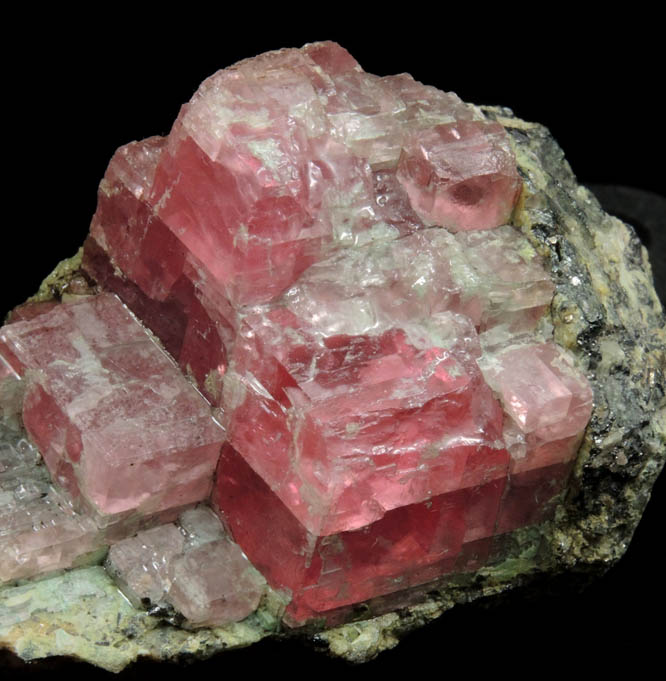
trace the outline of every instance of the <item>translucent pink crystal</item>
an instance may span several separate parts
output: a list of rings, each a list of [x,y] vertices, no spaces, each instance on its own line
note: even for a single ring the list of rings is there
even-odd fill
[[[462,120],[433,127],[409,136],[404,145],[397,172],[398,179],[406,189],[415,211],[429,224],[441,225],[454,230],[488,229],[508,222],[521,187],[510,146],[504,130],[498,123],[484,123]]]
[[[265,590],[265,581],[258,571],[251,565],[239,546],[227,536],[191,549],[176,558],[172,563],[170,573],[172,584],[169,590],[168,599],[175,609],[182,613],[191,627],[218,626],[242,620],[255,611]]]
[[[171,606],[185,617],[189,627],[218,626],[242,620],[255,610],[265,590],[265,581],[249,562],[238,546],[228,537],[219,520],[210,509],[201,506],[181,514],[177,524],[171,523],[141,532],[110,547],[106,565],[130,600],[139,607],[147,605]]]
[[[498,394],[505,410],[504,438],[512,454],[511,472],[505,505],[498,521],[498,532],[504,532],[537,522],[547,517],[551,509],[547,501],[563,490],[581,441],[582,434],[591,414],[593,402],[592,390],[584,376],[575,368],[569,355],[553,342],[541,343],[532,342],[510,345],[487,355],[479,360],[486,381]]]
[[[497,392],[508,415],[524,434],[533,434],[535,441],[542,443],[560,440],[577,435],[583,430],[590,416],[593,394],[585,378],[576,370],[570,357],[558,346],[552,342],[535,344],[528,343],[509,346],[480,361],[484,376],[489,385]]]
[[[121,587],[123,592],[137,608],[148,602],[155,604],[162,603],[170,586],[169,569],[172,560],[183,552],[186,540],[184,535],[175,524],[169,523],[139,533],[135,536],[121,540],[110,548],[106,563],[107,568]]]
[[[47,471],[40,463],[39,452],[24,439],[20,439],[13,444],[5,441],[0,447],[0,583],[69,567],[78,559],[99,548],[104,544],[97,527],[90,517],[77,514],[66,495],[51,485]]]
[[[23,410],[24,425],[34,442],[38,445],[52,476],[76,498],[80,496],[100,514],[112,515],[130,511],[145,515],[205,499],[210,490],[211,479],[224,433],[211,418],[208,406],[143,328],[115,296],[106,294],[70,304],[62,304],[32,320],[6,325],[0,333],[0,350],[19,373],[29,372],[29,384]]]
[[[147,515],[135,514],[103,515],[86,505],[76,504],[69,493],[51,478],[39,452],[23,435],[18,424],[7,425],[7,399],[22,395],[23,380],[13,378],[8,381],[16,385],[17,394],[7,394],[7,379],[0,384],[3,389],[0,398],[4,413],[0,417],[0,551],[0,583],[12,581],[98,561],[101,550],[137,531],[173,520],[183,508],[170,509]]]

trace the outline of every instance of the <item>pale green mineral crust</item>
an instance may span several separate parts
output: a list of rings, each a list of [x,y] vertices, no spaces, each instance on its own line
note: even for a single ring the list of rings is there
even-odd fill
[[[0,589],[0,644],[28,661],[58,654],[75,657],[116,672],[141,656],[173,661],[186,655],[204,658],[223,650],[246,646],[268,636],[314,637],[328,646],[330,653],[360,663],[397,644],[401,636],[433,620],[456,604],[499,594],[542,578],[565,573],[577,576],[604,572],[623,555],[643,512],[666,455],[666,406],[664,383],[666,360],[666,332],[662,309],[654,289],[647,253],[630,227],[603,212],[590,192],[578,185],[558,146],[544,127],[516,119],[508,109],[488,108],[485,114],[505,126],[511,135],[525,187],[514,221],[550,264],[557,292],[550,310],[556,341],[573,352],[594,386],[595,406],[568,490],[552,522],[514,532],[507,543],[507,558],[474,574],[448,577],[405,598],[396,611],[371,616],[386,603],[370,604],[360,620],[327,631],[297,630],[288,634],[278,623],[283,601],[272,591],[254,614],[239,624],[188,632],[130,605],[100,566],[81,568],[43,580]],[[41,286],[35,300],[44,300],[76,290],[80,255],[60,264]]]
[[[191,631],[161,626],[160,619],[132,607],[101,566],[76,569],[62,575],[0,591],[0,641],[27,661],[55,655],[78,657],[115,673],[142,655],[163,660],[185,655],[207,656],[222,649],[246,646],[261,639],[276,628],[276,614],[280,605],[276,598],[266,598],[258,611],[244,621],[221,628]]]
[[[29,302],[43,302],[51,300],[55,298],[60,299],[68,294],[68,292],[77,279],[82,277],[80,270],[83,252],[82,246],[74,256],[60,262],[48,276],[44,279],[35,295],[29,298]]]

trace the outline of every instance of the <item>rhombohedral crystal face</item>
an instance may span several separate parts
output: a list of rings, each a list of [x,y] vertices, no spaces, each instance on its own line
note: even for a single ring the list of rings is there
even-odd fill
[[[346,616],[346,607],[500,560],[508,533],[547,520],[564,488],[592,409],[592,390],[570,354],[554,342],[547,313],[555,290],[540,256],[511,221],[522,187],[510,139],[502,126],[456,96],[417,82],[406,74],[381,78],[364,72],[351,55],[332,42],[263,54],[212,75],[182,109],[169,135],[131,143],[117,150],[100,185],[98,205],[83,252],[83,270],[96,287],[74,300],[21,307],[1,331],[6,420],[16,413],[51,474],[49,481],[31,444],[5,446],[0,473],[0,512],[10,530],[0,533],[0,579],[6,581],[68,566],[111,544],[106,566],[133,603],[176,610],[191,627],[236,621],[250,614],[270,588],[283,594],[289,626]],[[30,503],[47,517],[48,534],[26,521]],[[47,493],[22,498],[20,476]]]

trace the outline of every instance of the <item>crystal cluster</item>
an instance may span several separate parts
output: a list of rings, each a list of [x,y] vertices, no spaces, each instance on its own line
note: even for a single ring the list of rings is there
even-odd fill
[[[492,555],[493,536],[546,518],[550,501],[561,491],[590,413],[592,393],[565,353],[551,342],[538,341],[532,329],[552,295],[552,286],[536,254],[512,227],[455,236],[444,230],[426,230],[402,239],[347,249],[313,266],[276,302],[247,311],[236,340],[223,394],[229,440],[218,469],[215,503],[222,509],[236,537],[260,569],[297,594],[288,613],[297,621],[452,571],[479,566]],[[285,528],[283,554],[289,558],[276,567],[273,556],[276,528]],[[260,518],[276,510],[276,495],[285,508],[269,527]]]
[[[116,292],[158,336],[210,399],[219,404],[222,379],[238,328],[239,308],[274,299],[296,281],[305,270],[335,248],[406,235],[426,225],[437,224],[456,229],[496,227],[509,219],[520,185],[513,154],[503,129],[454,96],[420,84],[407,75],[380,78],[364,72],[347,52],[333,43],[321,43],[298,50],[283,50],[240,63],[209,78],[180,113],[168,138],[155,137],[120,148],[113,158],[100,188],[99,203],[85,251],[85,267],[102,285]]]
[[[254,610],[265,586],[247,557],[272,586],[291,594],[286,619],[293,626],[360,602],[431,581],[445,574],[476,569],[499,555],[502,534],[546,519],[565,483],[593,405],[590,387],[567,353],[553,342],[544,315],[555,290],[538,254],[510,221],[522,187],[509,139],[503,128],[457,98],[402,75],[381,78],[364,72],[347,51],[332,42],[264,54],[212,75],[182,109],[168,137],[134,142],[117,150],[100,185],[99,202],[84,249],[83,267],[104,292],[76,303],[24,309],[0,334],[5,373],[26,377],[23,422],[56,481],[91,512],[98,527],[116,527],[107,564],[131,600],[177,609],[192,627],[237,620]],[[184,506],[208,499],[216,470],[211,504],[233,535],[236,545],[205,508],[181,513]],[[143,527],[169,521],[132,537],[126,518],[143,518]],[[121,302],[156,336],[166,353]]]
[[[112,546],[107,559],[107,568],[116,579],[129,599],[138,606],[147,602],[160,606],[171,606],[186,618],[188,626],[204,626],[219,625],[243,619],[255,610],[265,589],[265,581],[249,562],[238,546],[229,538],[215,514],[205,506],[183,512],[176,523],[165,524],[139,533]]]

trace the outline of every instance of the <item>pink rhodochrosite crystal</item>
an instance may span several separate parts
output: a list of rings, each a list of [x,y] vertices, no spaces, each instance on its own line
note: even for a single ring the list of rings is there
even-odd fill
[[[101,515],[112,518],[126,512],[155,513],[205,499],[210,492],[211,480],[224,434],[212,419],[206,403],[115,295],[103,294],[74,303],[62,304],[28,321],[19,321],[5,326],[0,334],[0,351],[19,374],[25,374],[28,385],[23,406],[23,419],[27,432],[40,449],[54,480]]]
[[[567,352],[555,344],[545,316],[555,289],[540,257],[510,220],[522,188],[510,139],[503,127],[460,99],[402,75],[383,77],[367,74],[341,46],[327,42],[260,55],[212,75],[182,109],[169,135],[131,143],[117,150],[100,185],[98,205],[84,249],[83,266],[101,292],[76,303],[23,306],[0,334],[0,377],[26,385],[22,419],[57,484],[94,512],[95,523],[114,527],[107,566],[132,602],[177,609],[192,627],[234,622],[252,613],[265,590],[265,583],[290,595],[285,620],[295,627],[316,618],[332,621],[348,606],[438,579],[447,574],[474,570],[501,556],[504,534],[548,519],[564,487],[592,409],[592,391]],[[141,527],[116,524],[128,514],[148,519]],[[74,528],[95,548],[102,540],[79,525]],[[182,512],[184,506],[208,500],[212,506]],[[158,341],[122,305],[121,299]]]
[[[266,587],[265,581],[234,542],[228,537],[219,520],[209,508],[199,507],[185,512],[174,522],[141,532],[112,546],[107,557],[107,568],[114,576],[129,599],[138,606],[145,602],[173,607],[185,617],[189,627],[216,626],[244,619],[255,610]]]
[[[486,229],[506,222],[510,217],[519,188],[510,146],[504,130],[498,123],[488,123],[483,126],[475,121],[462,120],[437,126],[411,134],[405,142],[397,171],[397,177],[407,192],[415,211],[429,224],[441,225],[456,230]]]

